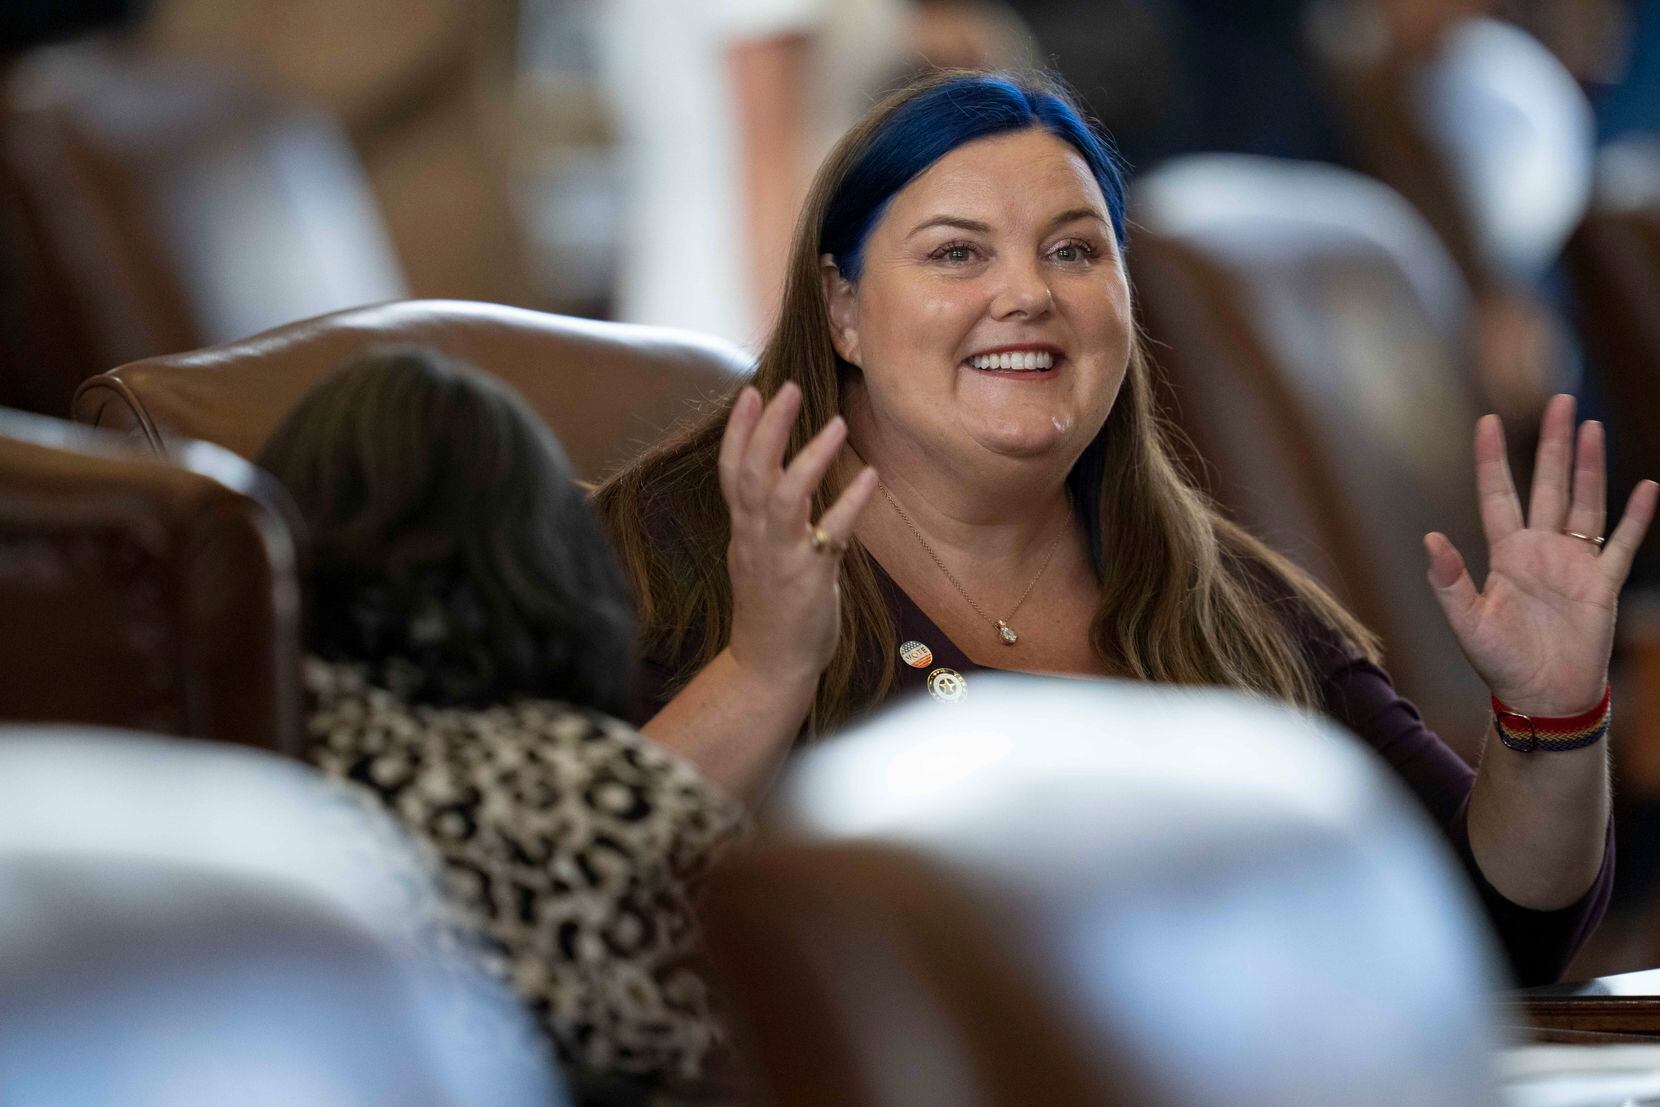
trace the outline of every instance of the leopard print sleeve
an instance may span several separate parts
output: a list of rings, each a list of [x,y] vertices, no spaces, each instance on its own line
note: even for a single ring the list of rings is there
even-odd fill
[[[550,701],[528,700],[478,711],[414,706],[367,682],[360,669],[311,659],[307,664],[309,757],[325,773],[367,788],[438,855],[452,906],[481,938],[487,967],[507,981],[534,1009],[567,1063],[588,1071],[674,1081],[697,1079],[721,1038],[705,984],[695,968],[696,931],[689,901],[691,886],[742,823],[742,809],[681,760],[615,719]]]

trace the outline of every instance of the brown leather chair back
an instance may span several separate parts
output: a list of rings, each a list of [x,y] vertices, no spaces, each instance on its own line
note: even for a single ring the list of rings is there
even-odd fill
[[[299,749],[298,597],[289,532],[265,498],[274,492],[268,477],[221,449],[198,443],[176,443],[171,463],[134,451],[124,443],[54,419],[0,411],[0,720],[65,721],[129,727],[295,752]]]
[[[1361,165],[1409,199],[1432,225],[1472,285],[1481,289],[1508,284],[1532,287],[1554,263],[1585,208],[1590,192],[1595,128],[1590,106],[1572,74],[1544,45],[1511,22],[1482,18],[1455,19],[1433,44],[1420,44],[1417,50],[1398,48],[1378,26],[1345,25],[1336,13],[1345,12],[1363,24],[1376,19],[1374,3],[1331,4],[1310,41],[1335,94],[1339,113]]]
[[[706,939],[734,1008],[734,1027],[759,1101],[785,1107],[1012,1107],[1036,1104],[1275,1107],[1294,1105],[1494,1104],[1486,1073],[1495,1036],[1483,1002],[1497,964],[1473,896],[1416,804],[1371,754],[1327,724],[1227,693],[983,674],[970,679],[968,706],[917,699],[791,761],[769,806],[760,839],[711,875],[705,898]]]
[[[1450,535],[1480,580],[1486,552],[1475,500],[1471,440],[1477,415],[1459,355],[1466,287],[1427,227],[1406,203],[1381,184],[1334,167],[1220,155],[1182,159],[1143,178],[1131,202],[1139,227],[1129,258],[1156,361],[1166,370],[1170,414],[1197,447],[1197,474],[1234,518],[1310,570],[1384,639],[1390,673],[1443,737],[1470,757],[1484,732],[1484,690],[1465,662],[1426,581],[1422,534],[1435,529]]]
[[[1636,480],[1660,474],[1660,315],[1654,295],[1660,287],[1660,144],[1651,139],[1616,142],[1602,153],[1596,199],[1569,247],[1566,263],[1587,358],[1603,389],[1615,491],[1629,488]],[[1660,555],[1650,542],[1640,555],[1649,584],[1660,583]],[[1623,504],[1623,499],[1611,498],[1611,507]]]
[[[398,302],[350,310],[290,324],[234,343],[130,364],[85,382],[75,398],[76,421],[137,433],[159,451],[180,435],[212,442],[253,459],[272,431],[311,386],[359,351],[385,343],[427,346],[465,360],[515,386],[554,430],[583,479],[597,479],[635,456],[699,401],[730,392],[750,370],[749,357],[730,344],[680,331],[592,321],[488,304],[443,300]]]
[[[289,99],[319,106],[342,121],[363,161],[411,287],[409,296],[463,298],[524,305],[542,303],[568,260],[562,241],[543,238],[556,216],[545,205],[554,186],[524,172],[553,154],[534,108],[539,100],[569,98],[567,86],[539,80],[543,36],[567,37],[567,25],[518,0],[353,0],[349,3],[292,3],[274,20],[269,0],[148,0],[142,47],[153,56],[222,60],[260,75]],[[610,226],[594,228],[615,255]],[[552,48],[568,58],[562,40]],[[586,210],[573,218],[593,220]]]
[[[236,74],[205,64],[142,62],[122,43],[97,41],[41,50],[13,64],[0,85],[0,237],[0,403],[65,418],[74,388],[89,376],[134,359],[226,340],[307,315],[407,295],[399,267],[355,154],[333,121],[275,98]]]

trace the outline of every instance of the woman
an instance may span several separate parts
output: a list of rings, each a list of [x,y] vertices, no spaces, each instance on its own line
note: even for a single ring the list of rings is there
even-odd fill
[[[364,355],[315,388],[276,431],[259,461],[285,485],[300,513],[309,553],[309,756],[324,771],[371,789],[419,837],[435,846],[462,921],[485,938],[488,963],[531,1003],[559,1048],[585,1101],[606,1077],[668,1084],[695,1078],[715,1043],[704,987],[687,965],[693,938],[685,888],[739,818],[735,805],[691,768],[615,719],[629,703],[633,632],[622,579],[558,444],[540,420],[506,387],[430,352],[390,350]]]
[[[734,793],[756,793],[800,734],[823,733],[909,686],[956,698],[977,666],[1231,686],[1324,710],[1379,749],[1444,827],[1476,879],[1522,980],[1553,978],[1603,909],[1610,878],[1607,762],[1602,741],[1556,750],[1551,721],[1592,712],[1583,734],[1600,740],[1615,597],[1655,507],[1656,486],[1644,484],[1603,547],[1602,431],[1592,423],[1575,435],[1571,403],[1560,397],[1548,411],[1529,521],[1524,525],[1493,418],[1480,422],[1476,450],[1492,572],[1479,593],[1445,537],[1427,535],[1430,579],[1469,658],[1507,709],[1525,713],[1548,742],[1528,754],[1492,742],[1477,774],[1440,742],[1386,681],[1373,638],[1303,573],[1222,519],[1180,475],[1152,413],[1147,366],[1137,343],[1123,261],[1123,185],[1113,155],[1062,94],[1026,79],[946,74],[889,99],[843,141],[821,171],[797,229],[783,314],[761,357],[754,386],[602,487],[598,499],[634,584],[659,693],[643,732],[686,755]],[[1530,720],[1506,714],[1512,739]]]

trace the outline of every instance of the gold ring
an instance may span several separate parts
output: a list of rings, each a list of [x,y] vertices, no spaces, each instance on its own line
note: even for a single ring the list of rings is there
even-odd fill
[[[809,541],[810,548],[815,552],[837,555],[845,552],[846,548],[845,544],[835,541],[829,533],[821,526],[814,526]]]
[[[1599,536],[1593,536],[1572,531],[1564,530],[1562,533],[1566,536],[1591,543],[1600,549],[1605,544],[1606,538]]]

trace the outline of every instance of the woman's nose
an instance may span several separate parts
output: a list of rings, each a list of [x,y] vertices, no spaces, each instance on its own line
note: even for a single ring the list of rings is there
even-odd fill
[[[1010,266],[1003,274],[1004,278],[993,299],[991,309],[994,318],[1024,317],[1033,318],[1048,314],[1054,306],[1052,293],[1042,274],[1034,267]]]

